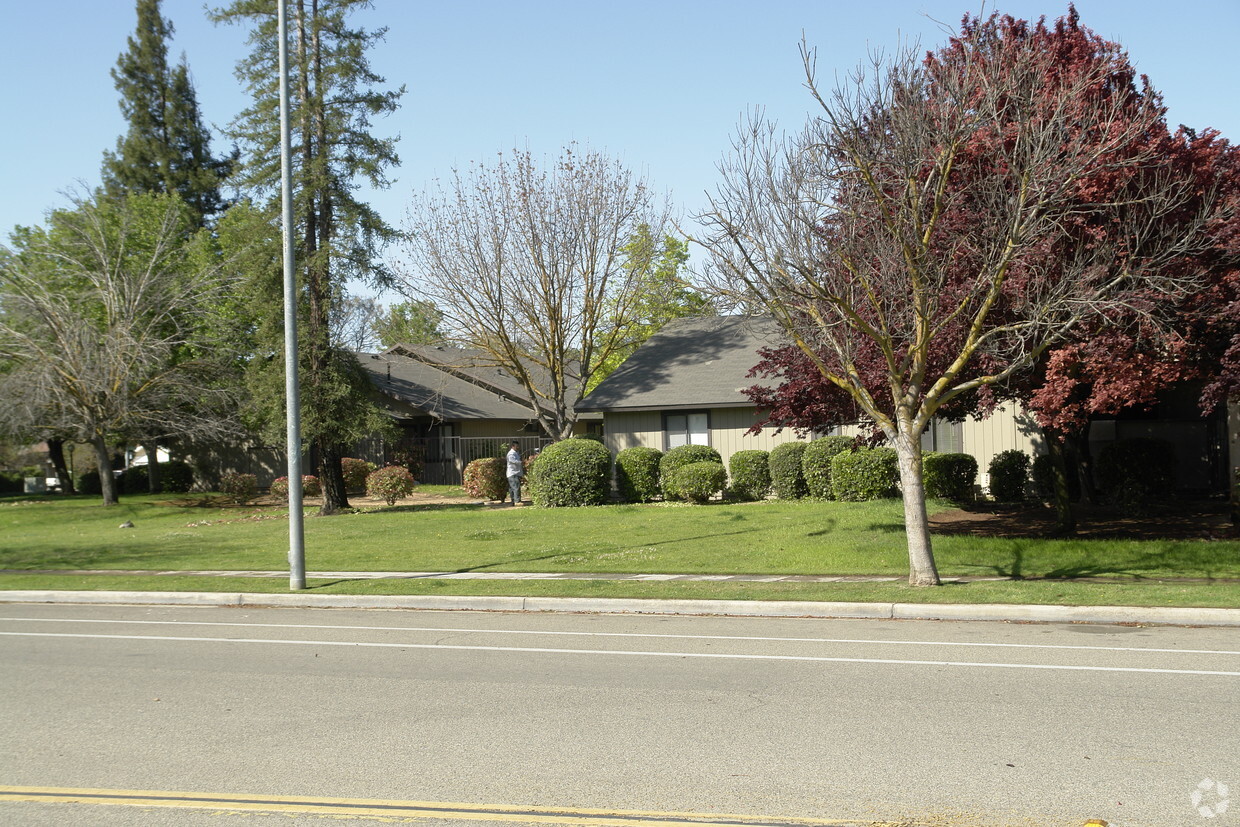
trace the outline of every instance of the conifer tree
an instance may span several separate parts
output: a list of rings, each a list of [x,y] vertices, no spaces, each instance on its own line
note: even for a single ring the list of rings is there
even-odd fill
[[[224,207],[219,186],[231,169],[233,158],[215,158],[210,151],[210,131],[203,123],[195,91],[184,56],[180,64],[172,68],[168,61],[168,42],[175,31],[172,22],[161,15],[160,0],[136,0],[137,27],[112,72],[122,113],[128,123],[128,131],[118,139],[115,152],[105,152],[102,172],[105,192],[113,196],[126,193],[177,193],[196,215],[199,227]]]
[[[331,346],[331,318],[346,294],[346,281],[356,279],[381,287],[391,279],[378,260],[379,250],[395,233],[374,210],[354,196],[359,178],[378,188],[389,185],[385,170],[398,164],[394,139],[380,139],[370,134],[370,118],[394,111],[404,90],[379,91],[384,80],[370,69],[366,50],[386,33],[348,26],[348,14],[371,5],[367,0],[290,0],[290,84],[295,228],[302,308],[301,344],[303,431],[316,450],[324,498],[323,513],[330,514],[348,506],[340,460],[347,445],[373,433],[376,409],[367,398],[355,358]],[[234,0],[229,6],[211,11],[213,21],[250,24],[251,54],[238,64],[237,73],[247,84],[255,102],[234,121],[231,132],[246,152],[238,183],[255,197],[278,195],[280,179],[276,0]]]

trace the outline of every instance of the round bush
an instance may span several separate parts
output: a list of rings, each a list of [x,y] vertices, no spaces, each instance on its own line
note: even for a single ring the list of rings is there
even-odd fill
[[[650,502],[660,496],[659,467],[663,452],[650,447],[634,446],[620,451],[616,457],[615,468],[617,487],[622,498],[627,502]]]
[[[834,496],[831,483],[831,462],[835,456],[854,447],[855,440],[849,437],[834,435],[815,439],[806,446],[802,456],[802,471],[808,496],[823,499],[832,499]]]
[[[602,444],[591,439],[572,438],[550,445],[543,449],[530,472],[530,492],[535,505],[549,507],[598,505],[606,502],[609,492],[610,454]]]
[[[0,494],[19,494],[24,492],[24,475],[19,471],[0,471]]]
[[[466,466],[463,476],[463,488],[469,496],[494,501],[504,500],[510,494],[506,478],[506,462],[503,458],[489,457],[474,460]]]
[[[671,498],[697,503],[705,503],[715,495],[723,491],[727,483],[727,473],[722,463],[708,461],[691,463],[674,469],[665,481],[665,489]]]
[[[771,486],[771,479],[769,467],[769,452],[762,450],[745,450],[734,453],[729,460],[729,470],[731,479],[730,492],[740,500],[763,500],[769,493]]]
[[[797,441],[784,443],[775,447],[769,454],[769,466],[773,490],[778,499],[797,499],[805,497],[808,493],[801,463],[808,443]]]
[[[1105,502],[1128,509],[1169,499],[1174,493],[1177,462],[1172,444],[1164,440],[1149,438],[1122,439],[1105,445],[1099,451],[1094,470],[1100,492]]]
[[[832,481],[834,498],[843,501],[864,501],[895,497],[899,495],[899,471],[897,454],[893,449],[885,447],[873,448],[854,448],[836,455],[832,461]]]
[[[1025,498],[1030,462],[1029,456],[1022,451],[1015,449],[1010,449],[997,454],[991,461],[988,468],[989,478],[989,490],[992,497],[998,502],[1021,502]]]
[[[318,478],[312,475],[302,475],[302,490],[303,496],[316,497],[322,494],[321,484]],[[288,500],[289,494],[288,477],[282,476],[273,480],[270,490],[272,496],[282,500]]]
[[[947,499],[958,503],[972,502],[978,473],[978,463],[972,455],[961,453],[931,453],[923,454],[923,479],[925,495],[929,497]]]
[[[402,466],[388,466],[371,472],[367,477],[365,485],[367,496],[384,500],[388,506],[394,505],[397,500],[408,496],[417,487],[417,483],[407,468]]]
[[[256,498],[258,493],[257,477],[253,474],[232,472],[227,472],[221,476],[220,485],[220,492],[230,499],[240,504],[245,504]]]
[[[667,489],[667,482],[675,470],[690,464],[700,462],[713,462],[722,464],[722,458],[718,451],[711,447],[703,445],[685,445],[673,448],[664,454],[660,461],[659,471],[665,497],[674,498]]]
[[[175,493],[188,493],[192,488],[195,481],[193,470],[189,464],[183,461],[175,460],[158,464],[159,480],[161,491]]]
[[[360,491],[365,489],[367,476],[378,468],[375,464],[356,458],[342,458],[341,463],[346,490],[353,491]]]
[[[92,470],[82,473],[77,479],[75,488],[78,494],[98,495],[102,493],[100,477],[98,470]]]

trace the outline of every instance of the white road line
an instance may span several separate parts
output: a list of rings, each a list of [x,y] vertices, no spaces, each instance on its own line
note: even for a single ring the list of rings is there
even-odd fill
[[[1222,655],[1240,656],[1240,651],[1135,647],[1114,647],[1058,644],[1032,644],[995,642],[858,639],[760,636],[696,635],[548,630],[491,629],[479,628],[333,625],[323,624],[283,624],[201,621],[0,617],[0,621],[191,626],[344,630],[351,631],[387,631],[478,634],[668,639],[843,644],[932,646],[1125,652]]]
[[[1025,669],[1061,671],[1123,672],[1133,673],[1224,676],[1240,678],[1240,671],[1226,671],[1068,665],[938,661],[781,655],[568,649],[463,645],[261,639],[164,636],[15,632],[0,631],[0,636],[25,637],[231,643],[274,644],[309,646],[333,646],[363,648],[382,648],[585,655],[664,657],[683,659],[706,659],[885,664],[898,665]]]

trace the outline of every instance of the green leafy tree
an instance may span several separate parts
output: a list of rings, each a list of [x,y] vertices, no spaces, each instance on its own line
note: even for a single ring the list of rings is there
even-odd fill
[[[678,318],[716,314],[709,300],[693,289],[684,278],[684,269],[689,257],[687,241],[667,233],[661,241],[655,237],[648,224],[641,224],[622,249],[626,259],[623,265],[637,283],[635,299],[626,308],[614,307],[612,325],[623,337],[623,342],[607,355],[591,379],[587,390],[592,390],[631,355],[638,347],[667,323]]]
[[[359,178],[378,188],[389,185],[385,170],[398,163],[393,139],[379,139],[370,133],[371,117],[395,111],[403,90],[379,91],[384,80],[370,69],[366,50],[386,33],[349,27],[347,19],[351,11],[371,5],[365,0],[295,0],[291,5],[291,82],[294,212],[302,319],[301,336],[303,431],[317,449],[326,515],[349,506],[340,460],[352,439],[378,415],[364,388],[357,383],[356,363],[332,345],[332,317],[346,294],[343,286],[353,278],[382,287],[390,278],[378,259],[379,250],[395,233],[375,211],[354,196]],[[257,198],[277,195],[280,181],[277,12],[276,0],[237,0],[210,13],[219,22],[249,24],[251,53],[238,64],[238,75],[247,85],[255,103],[235,119],[231,132],[246,153],[237,181]],[[280,391],[270,387],[255,398],[266,406],[268,422],[279,408]],[[262,381],[274,381],[279,370],[258,371]],[[279,304],[264,305],[274,313]]]
[[[105,152],[102,172],[105,192],[113,196],[124,193],[176,193],[191,210],[199,227],[223,208],[219,185],[229,173],[236,156],[216,158],[210,152],[210,132],[202,120],[195,91],[184,58],[175,68],[168,63],[168,43],[174,32],[173,24],[160,14],[160,0],[136,0],[137,26],[111,74],[120,95],[120,107],[129,129],[118,140],[115,152]]]
[[[384,348],[390,348],[400,344],[436,344],[442,342],[445,338],[441,328],[443,314],[432,301],[411,300],[389,306],[386,313],[374,321],[374,328],[377,339]]]

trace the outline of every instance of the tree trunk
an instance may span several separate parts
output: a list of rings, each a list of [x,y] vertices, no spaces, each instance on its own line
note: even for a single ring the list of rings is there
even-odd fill
[[[1092,463],[1092,452],[1090,448],[1089,432],[1091,424],[1087,423],[1080,432],[1068,435],[1066,444],[1074,456],[1074,471],[1077,475],[1079,483],[1080,497],[1083,502],[1093,505],[1099,504],[1099,494],[1094,481]]]
[[[96,454],[102,497],[104,506],[112,506],[118,503],[117,481],[112,469],[112,459],[105,439],[101,436],[97,436],[91,442]]]
[[[161,483],[159,475],[158,452],[158,445],[154,440],[143,445],[147,456],[148,462],[147,466],[148,472],[148,491],[153,494],[161,491]]]
[[[49,458],[55,471],[62,493],[71,495],[76,493],[75,486],[71,475],[68,470],[64,452],[64,439],[47,439]]]
[[[330,516],[350,507],[347,496],[341,461],[342,453],[339,445],[326,438],[318,439],[320,459],[319,470],[320,483],[322,490],[323,504],[320,510],[320,516]]]
[[[1062,536],[1073,536],[1076,531],[1076,519],[1071,499],[1068,478],[1069,473],[1076,473],[1076,467],[1070,468],[1065,456],[1064,436],[1048,429],[1046,433],[1048,451],[1051,463],[1056,514],[1056,534]]]
[[[895,441],[901,481],[910,569],[909,584],[915,586],[933,586],[942,585],[934,560],[926,508],[921,456],[920,435],[899,433]]]

